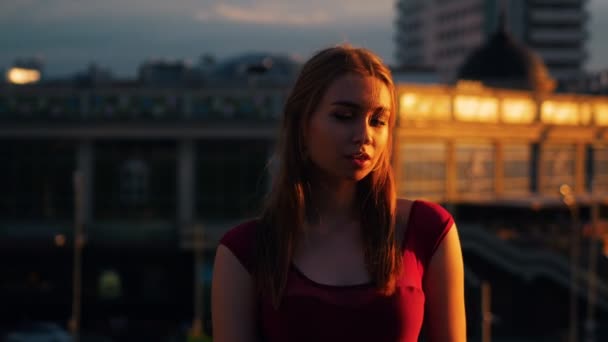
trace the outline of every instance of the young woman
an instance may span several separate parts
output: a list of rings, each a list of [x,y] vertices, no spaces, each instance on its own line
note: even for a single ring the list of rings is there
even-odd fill
[[[277,150],[277,167],[261,218],[241,224],[226,233],[217,248],[212,285],[212,317],[214,342],[265,341],[371,341],[410,342],[417,341],[424,321],[428,341],[466,341],[463,268],[459,238],[451,215],[439,205],[417,200],[397,199],[391,164],[392,137],[396,119],[395,91],[390,72],[378,57],[368,50],[346,46],[337,46],[320,51],[304,65],[286,103]]]

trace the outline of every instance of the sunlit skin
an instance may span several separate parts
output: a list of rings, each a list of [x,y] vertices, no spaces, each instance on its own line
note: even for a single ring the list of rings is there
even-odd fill
[[[369,282],[370,278],[365,266],[360,230],[359,215],[354,202],[356,198],[356,185],[371,172],[387,149],[390,135],[389,128],[389,118],[391,114],[392,96],[386,85],[379,78],[348,74],[336,79],[329,87],[307,123],[305,141],[305,152],[313,168],[311,183],[311,195],[314,206],[312,216],[307,219],[306,232],[299,240],[294,253],[294,264],[310,278],[320,283],[332,285],[351,285]],[[364,152],[369,159],[365,158],[361,161],[353,160],[359,152]]]
[[[331,213],[339,222],[353,216],[353,203],[356,183],[369,174],[387,148],[389,137],[388,121],[391,114],[392,96],[386,85],[379,78],[348,74],[337,79],[329,86],[319,104],[311,115],[306,127],[305,146],[306,155],[313,165],[315,171],[312,182],[314,201],[318,215],[327,217],[324,221],[328,222],[332,219],[325,214]],[[366,153],[370,160],[355,161],[353,155],[362,152]]]
[[[386,149],[389,136],[388,120],[390,115],[391,102],[391,95],[385,84],[380,80],[374,77],[364,77],[357,75],[349,74],[339,78],[331,84],[317,108],[312,114],[308,126],[306,141],[306,151],[310,159],[324,174],[335,182],[347,182],[351,183],[363,179],[372,169]],[[367,153],[371,160],[360,167],[353,166],[352,155],[361,151]]]

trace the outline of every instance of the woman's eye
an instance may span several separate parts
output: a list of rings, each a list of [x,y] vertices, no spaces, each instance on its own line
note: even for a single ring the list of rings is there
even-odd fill
[[[371,123],[374,126],[382,126],[386,125],[386,121],[382,118],[372,118]]]
[[[336,119],[341,120],[347,120],[352,118],[352,114],[350,113],[336,112],[333,114]]]

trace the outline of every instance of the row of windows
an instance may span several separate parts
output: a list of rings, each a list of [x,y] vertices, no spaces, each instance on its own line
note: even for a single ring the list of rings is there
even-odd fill
[[[415,34],[410,34],[398,33],[395,39],[397,44],[397,48],[405,46],[408,50],[423,48],[422,47],[424,43],[423,37],[420,36]]]
[[[188,118],[193,119],[219,120],[234,119],[261,119],[276,120],[277,104],[282,101],[283,95],[278,93],[268,94],[192,94],[191,96],[172,94],[127,95],[123,94],[72,94],[68,93],[60,95],[24,94],[0,94],[0,120],[18,120],[23,119],[34,120],[80,120],[84,118],[88,120],[113,121],[148,120],[171,120]]]
[[[403,41],[403,45],[404,45],[409,49],[421,49],[424,44],[424,42],[422,38],[420,37],[411,37],[407,39],[404,39]]]
[[[532,11],[537,10],[570,10],[574,12],[580,12],[584,7],[584,1],[571,2],[567,3],[562,2],[558,1],[552,1],[551,3],[547,3],[537,2],[528,5],[528,10]]]
[[[445,44],[446,43],[454,40],[461,37],[468,36],[481,36],[482,32],[482,29],[479,23],[475,23],[468,26],[460,27],[453,27],[447,30],[442,30],[437,33],[436,37]]]
[[[436,22],[445,24],[459,21],[471,14],[476,14],[484,12],[484,5],[483,1],[476,3],[472,3],[466,6],[458,7],[452,10],[443,10],[438,13],[436,17]]]
[[[0,154],[4,162],[0,168],[0,189],[0,218],[23,218],[56,217],[69,218],[73,217],[74,200],[72,174],[76,166],[75,160],[76,146],[69,142],[62,141],[46,142],[42,143],[29,141],[1,141],[0,146]]]
[[[529,31],[540,30],[566,30],[570,31],[575,30],[582,30],[584,27],[582,23],[561,22],[557,20],[555,22],[549,23],[541,22],[530,22],[528,29]]]
[[[420,50],[412,49],[408,47],[398,46],[396,53],[396,58],[398,63],[402,65],[411,65],[424,64],[424,57]]]
[[[542,49],[570,49],[578,51],[582,51],[584,48],[584,44],[581,42],[553,42],[549,43],[545,42],[538,42],[533,45],[533,48],[541,50]]]
[[[419,32],[423,25],[421,21],[419,20],[405,21],[401,20],[398,25],[400,30],[406,32],[410,33],[415,32]]]
[[[173,142],[148,142],[142,143],[128,142],[94,143],[93,153],[92,208],[93,219],[101,221],[119,219],[175,219],[177,208],[177,145]],[[35,142],[5,141],[0,146],[0,153],[7,162],[0,170],[0,216],[4,219],[23,219],[32,220],[43,219],[68,220],[74,217],[74,195],[73,174],[76,167],[76,143],[56,141]],[[203,219],[217,219],[227,217],[245,217],[256,213],[267,187],[268,179],[266,165],[272,144],[266,141],[249,141],[245,144],[237,141],[214,141],[197,142],[195,156],[194,178],[195,198],[195,215]]]
[[[129,219],[175,219],[177,210],[177,145],[173,142],[105,142],[94,144],[92,195],[94,221],[105,221]],[[0,172],[0,184],[4,190],[0,195],[0,215],[3,219],[48,220],[72,220],[74,197],[72,177],[75,166],[76,143],[58,141],[30,142],[5,141],[0,146],[0,151],[7,162]],[[268,187],[268,159],[271,142],[261,141],[201,141],[196,144],[194,179],[192,186],[195,190],[195,216],[203,220],[244,218],[257,214]],[[511,193],[528,193],[532,191],[554,194],[562,183],[574,184],[576,151],[574,145],[546,145],[539,149],[525,144],[507,144],[503,150],[505,191]],[[447,147],[444,143],[403,144],[399,149],[401,161],[400,192],[410,197],[425,197],[444,195],[446,190],[446,178]],[[496,155],[492,144],[458,144],[455,150],[457,191],[463,194],[493,194],[495,183]],[[586,185],[589,192],[608,192],[608,148],[588,146]],[[542,184],[536,184],[537,179],[542,179]]]
[[[540,148],[524,144],[512,144],[503,146],[503,179],[505,186],[503,190],[505,194],[528,195],[535,191],[548,195],[557,195],[561,184],[575,185],[575,176],[576,150],[574,145],[565,144],[544,146]],[[447,145],[443,143],[404,144],[399,148],[401,161],[400,195],[410,197],[445,198],[447,190]],[[456,192],[462,196],[486,196],[495,194],[496,155],[492,144],[458,144],[455,151],[456,165]],[[608,193],[608,147],[589,147],[587,151],[586,165],[586,190],[592,193]]]
[[[425,7],[424,1],[413,0],[400,0],[397,4],[398,9],[403,13],[407,14],[408,15],[413,15],[417,14],[422,11]]]
[[[550,71],[559,71],[560,69],[571,70],[581,70],[582,62],[583,61],[577,62],[560,62],[546,61],[546,64]]]
[[[424,57],[421,55],[411,55],[413,56],[409,56],[398,58],[398,61],[403,65],[423,65],[424,63]]]
[[[469,47],[462,45],[453,45],[453,46],[439,50],[435,53],[435,57],[438,59],[448,58],[459,57],[465,55],[469,52]]]
[[[421,16],[409,16],[401,15],[397,17],[396,22],[399,28],[400,28],[406,31],[409,31],[413,29],[417,31],[423,25],[423,21]]]

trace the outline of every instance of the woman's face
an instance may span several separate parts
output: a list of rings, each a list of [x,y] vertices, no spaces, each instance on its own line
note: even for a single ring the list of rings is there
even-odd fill
[[[389,118],[391,114],[392,98],[388,87],[378,78],[353,74],[347,74],[335,80],[328,88],[316,109],[312,114],[309,120],[306,133],[306,152],[313,163],[322,173],[328,176],[348,180],[358,181],[367,176],[378,162],[382,154],[386,150],[389,138]]]

